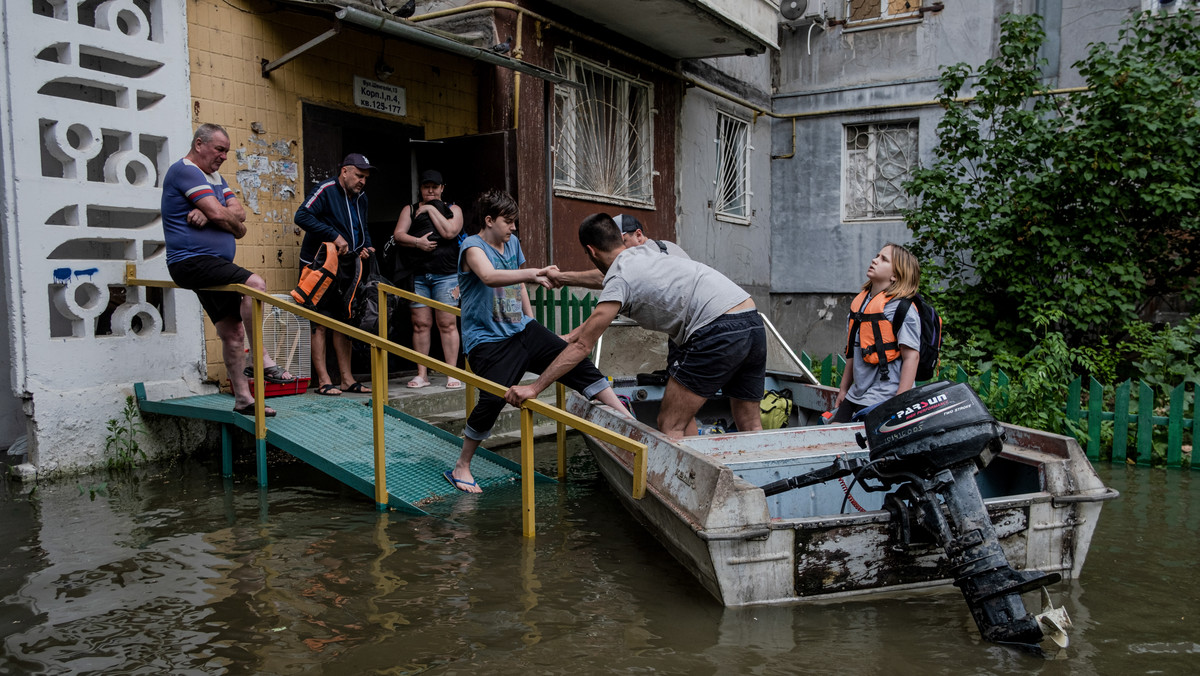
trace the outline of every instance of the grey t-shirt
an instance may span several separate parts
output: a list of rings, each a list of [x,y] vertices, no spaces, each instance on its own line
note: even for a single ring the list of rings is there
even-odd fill
[[[898,389],[902,360],[898,358],[888,364],[888,381],[881,381],[878,365],[863,362],[860,342],[855,335],[852,362],[853,374],[853,381],[846,395],[847,400],[863,406],[869,406],[894,396]],[[921,329],[919,312],[914,304],[908,311],[897,334],[898,344],[919,350]],[[897,297],[885,303],[883,314],[891,322],[893,318],[900,301]],[[869,323],[862,323],[859,330],[870,330]],[[869,297],[864,303],[864,307],[870,301]]]
[[[651,239],[646,242],[646,244],[653,244],[662,253],[662,248],[658,246],[658,242],[661,242],[666,248],[666,253],[670,255],[677,256],[690,260],[690,256],[678,245],[673,242],[665,240],[657,240]]]
[[[664,255],[653,240],[642,245],[627,249],[619,254],[606,274],[598,302],[618,301],[621,312],[648,329],[667,333],[676,344],[681,345],[696,332],[751,296],[719,272],[701,263],[674,255]]]

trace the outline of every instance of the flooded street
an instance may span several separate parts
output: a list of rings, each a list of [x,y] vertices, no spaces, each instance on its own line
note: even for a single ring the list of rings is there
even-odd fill
[[[628,515],[612,495],[586,452],[574,453],[567,484],[538,487],[538,537],[522,539],[519,486],[454,497],[430,507],[435,517],[376,512],[370,500],[297,463],[273,463],[268,490],[257,489],[248,453],[234,481],[221,480],[218,457],[196,458],[140,472],[136,481],[101,474],[32,488],[5,481],[0,498],[0,674],[535,674],[650,673],[679,674],[1171,674],[1200,673],[1200,592],[1194,567],[1200,559],[1200,485],[1188,471],[1100,466],[1100,477],[1123,495],[1105,506],[1081,580],[1050,588],[1074,620],[1070,649],[1051,661],[982,642],[957,589],[832,604],[725,610]],[[538,460],[552,474],[553,448],[539,447]]]

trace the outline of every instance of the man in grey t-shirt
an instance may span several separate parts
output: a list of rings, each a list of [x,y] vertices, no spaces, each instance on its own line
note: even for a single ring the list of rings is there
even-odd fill
[[[533,384],[509,388],[505,399],[515,406],[537,394],[589,354],[600,336],[619,313],[629,316],[645,328],[666,333],[670,337],[668,357],[668,380],[658,419],[658,428],[672,439],[696,433],[695,416],[703,404],[720,390],[728,399],[739,431],[761,430],[759,404],[763,395],[766,353],[765,330],[749,294],[716,270],[686,258],[664,254],[654,241],[628,248],[616,223],[606,214],[595,214],[584,220],[579,229],[580,242],[603,277],[603,287],[596,307],[583,325],[568,337],[568,346]]]

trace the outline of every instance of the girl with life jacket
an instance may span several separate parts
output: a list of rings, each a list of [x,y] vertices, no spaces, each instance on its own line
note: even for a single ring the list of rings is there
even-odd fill
[[[848,362],[842,377],[831,423],[849,423],[856,412],[913,388],[919,359],[921,323],[918,312],[906,312],[902,327],[893,327],[892,320],[901,299],[915,297],[918,293],[920,268],[916,257],[904,247],[893,243],[886,243],[872,260],[867,271],[867,279],[858,295],[853,299],[848,320],[846,357]]]

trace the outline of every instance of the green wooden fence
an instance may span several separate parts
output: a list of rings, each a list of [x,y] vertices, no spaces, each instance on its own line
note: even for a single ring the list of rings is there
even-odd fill
[[[1077,422],[1086,434],[1075,435],[1085,446],[1089,459],[1147,465],[1152,464],[1156,442],[1163,448],[1159,461],[1169,466],[1189,465],[1194,468],[1197,462],[1185,462],[1184,449],[1193,443],[1193,430],[1197,429],[1196,384],[1188,392],[1187,383],[1178,385],[1165,394],[1166,407],[1156,406],[1157,391],[1143,381],[1124,381],[1108,391],[1096,378],[1088,377],[1089,385],[1085,397],[1082,378],[1076,378],[1068,387],[1067,399],[1063,404],[1068,419]],[[815,365],[809,354],[801,353],[801,361],[817,374],[821,385],[837,387],[846,365],[844,355],[829,355]],[[1009,388],[1009,378],[1003,371],[995,370],[981,374],[979,388],[984,393],[995,387],[1000,389],[1001,397],[1005,397]],[[955,366],[953,374],[946,372],[942,377],[963,383],[969,382],[968,373]],[[1102,428],[1104,421],[1112,421],[1111,443],[1102,445],[1102,439],[1108,436]],[[1105,450],[1112,450],[1105,459]]]
[[[582,324],[590,315],[596,304],[596,300],[590,292],[577,299],[567,287],[556,290],[548,290],[539,286],[535,291],[531,301],[535,319],[544,326],[553,332],[565,334]]]
[[[1156,390],[1143,381],[1126,381],[1107,391],[1095,378],[1090,378],[1086,396],[1083,390],[1083,378],[1078,378],[1069,385],[1067,400],[1063,403],[1068,419],[1076,422],[1087,434],[1075,435],[1085,444],[1088,457],[1093,460],[1103,460],[1107,449],[1110,461],[1150,465],[1154,456],[1155,443],[1166,448],[1159,456],[1170,466],[1196,466],[1196,462],[1185,462],[1184,448],[1191,446],[1198,413],[1194,403],[1196,384],[1190,393],[1184,383],[1165,393],[1166,408],[1155,406]],[[580,325],[591,313],[597,301],[590,293],[576,298],[569,289],[549,290],[538,287],[531,300],[536,319],[550,330],[559,333],[566,333]],[[846,364],[843,354],[829,355],[816,364],[807,353],[801,352],[800,357],[805,366],[814,371],[822,385],[837,387]],[[980,375],[978,388],[983,395],[993,387],[999,388],[1001,398],[1006,400],[1010,377],[998,369]],[[969,375],[961,367],[953,367],[953,372],[945,371],[941,377],[961,383],[970,383]],[[1102,439],[1108,436],[1102,426],[1105,421],[1112,421],[1111,443],[1102,446]]]
[[[1156,389],[1139,379],[1136,383],[1128,380],[1115,386],[1111,392],[1113,411],[1105,411],[1107,397],[1104,386],[1090,376],[1086,401],[1083,395],[1082,378],[1078,378],[1070,384],[1067,405],[1068,418],[1086,422],[1087,436],[1087,451],[1089,458],[1100,459],[1101,453],[1102,421],[1113,421],[1111,461],[1144,464],[1151,464],[1156,437],[1163,441],[1154,428],[1165,427],[1165,461],[1168,466],[1181,466],[1184,456],[1183,451],[1185,443],[1190,447],[1196,427],[1196,408],[1194,404],[1195,384],[1190,397],[1185,382],[1165,392],[1166,409],[1155,405]],[[1129,441],[1131,434],[1136,442],[1130,448]]]

